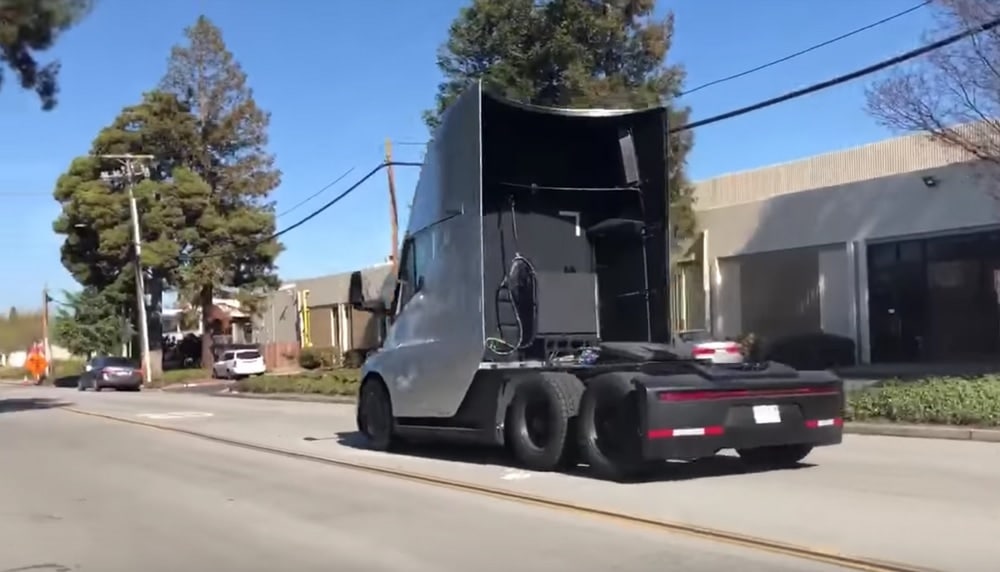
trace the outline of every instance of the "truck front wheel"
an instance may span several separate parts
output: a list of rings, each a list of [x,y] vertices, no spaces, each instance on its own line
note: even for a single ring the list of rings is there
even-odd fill
[[[596,477],[616,481],[628,480],[640,476],[647,465],[641,455],[641,442],[636,421],[638,415],[635,391],[627,379],[611,374],[596,377],[589,381],[580,403],[577,438],[579,451]]]
[[[583,386],[579,379],[569,374],[545,372],[522,381],[518,385],[511,403],[506,428],[506,439],[517,461],[528,469],[539,471],[552,471],[566,465],[573,457],[573,441],[570,428],[578,409]]]
[[[383,382],[376,378],[369,378],[363,382],[359,395],[357,409],[357,426],[359,431],[367,440],[370,448],[380,451],[387,451],[394,445],[394,420],[390,396]]]

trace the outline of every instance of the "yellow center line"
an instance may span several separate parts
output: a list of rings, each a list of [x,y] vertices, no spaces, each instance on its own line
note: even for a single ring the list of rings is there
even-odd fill
[[[566,512],[577,516],[584,515],[623,525],[679,534],[734,546],[838,566],[847,569],[868,572],[935,572],[930,569],[891,562],[847,555],[821,548],[797,545],[710,528],[677,522],[660,520],[543,497],[515,491],[403,470],[320,456],[213,435],[196,431],[64,406],[63,411],[185,435],[252,450],[285,456],[418,483]]]

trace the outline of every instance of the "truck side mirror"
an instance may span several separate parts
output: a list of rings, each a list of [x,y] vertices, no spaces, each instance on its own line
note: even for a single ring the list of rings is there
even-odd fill
[[[350,305],[359,308],[363,306],[365,302],[364,298],[363,283],[362,276],[360,271],[355,271],[350,274],[348,300]]]
[[[352,307],[357,309],[375,313],[386,313],[387,309],[384,301],[381,297],[369,298],[365,296],[364,284],[361,271],[354,271],[351,275],[349,283],[348,302]]]

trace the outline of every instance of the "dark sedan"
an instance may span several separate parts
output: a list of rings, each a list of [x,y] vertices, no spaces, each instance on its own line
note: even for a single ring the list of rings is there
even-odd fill
[[[127,358],[103,356],[92,358],[86,365],[84,372],[78,377],[77,388],[81,392],[89,388],[95,391],[100,391],[105,388],[112,388],[122,391],[140,391],[143,381],[142,371],[135,362]]]

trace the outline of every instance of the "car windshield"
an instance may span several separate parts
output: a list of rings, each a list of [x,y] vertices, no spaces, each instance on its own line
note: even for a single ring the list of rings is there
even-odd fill
[[[106,357],[101,360],[102,366],[111,367],[134,367],[135,365],[133,361],[127,358],[117,357]]]
[[[249,351],[243,351],[237,352],[236,357],[238,359],[256,359],[262,357],[258,351],[251,350]]]
[[[678,332],[678,338],[685,343],[699,343],[712,341],[710,333],[704,330],[694,330],[692,331]]]

